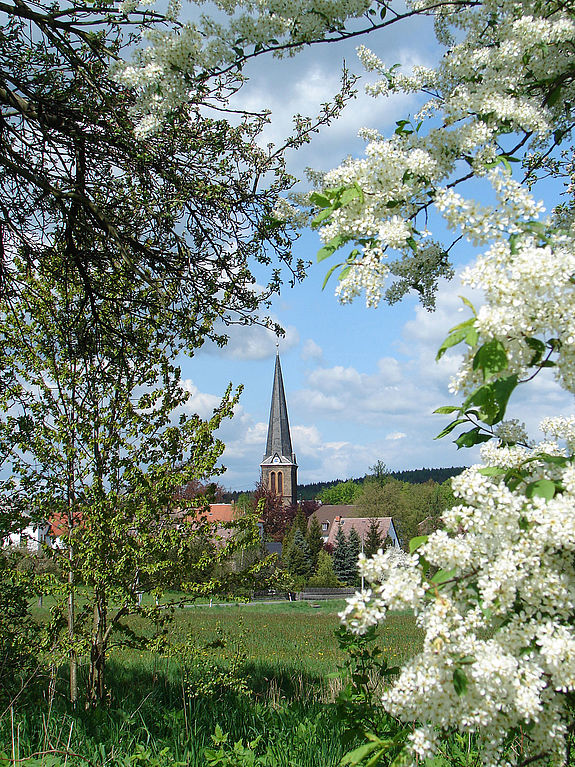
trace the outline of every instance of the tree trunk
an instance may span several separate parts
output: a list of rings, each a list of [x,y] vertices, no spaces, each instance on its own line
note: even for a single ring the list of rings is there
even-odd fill
[[[95,587],[94,622],[91,647],[89,675],[88,704],[94,706],[104,701],[106,692],[105,687],[105,654],[107,641],[106,620],[107,616],[105,591],[103,587]]]
[[[68,583],[69,587],[68,598],[68,611],[67,615],[68,631],[68,638],[70,647],[69,654],[69,679],[70,701],[75,706],[77,701],[78,693],[77,670],[77,659],[74,645],[75,637],[75,596],[74,573],[73,567],[74,563],[74,551],[71,542],[68,550],[69,558]]]

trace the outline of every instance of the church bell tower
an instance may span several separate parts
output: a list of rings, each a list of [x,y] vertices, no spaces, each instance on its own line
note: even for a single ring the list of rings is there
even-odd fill
[[[279,350],[276,359],[265,457],[261,464],[261,478],[264,485],[281,497],[284,505],[288,506],[297,503],[297,468],[296,457],[293,452],[292,447],[286,401],[279,355]]]

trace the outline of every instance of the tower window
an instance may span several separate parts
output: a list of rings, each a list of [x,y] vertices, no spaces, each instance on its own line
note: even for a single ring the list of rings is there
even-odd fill
[[[270,477],[270,485],[271,491],[275,493],[276,491],[276,474],[275,472],[271,472]]]
[[[283,495],[283,473],[279,470],[277,475],[278,489],[278,493],[279,495]]]

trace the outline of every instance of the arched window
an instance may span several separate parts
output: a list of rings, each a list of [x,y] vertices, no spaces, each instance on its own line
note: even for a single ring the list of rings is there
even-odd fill
[[[270,477],[270,485],[271,491],[275,493],[276,489],[276,476],[275,472],[271,472]]]
[[[283,495],[283,473],[279,470],[277,475],[278,487],[278,493],[279,495]]]

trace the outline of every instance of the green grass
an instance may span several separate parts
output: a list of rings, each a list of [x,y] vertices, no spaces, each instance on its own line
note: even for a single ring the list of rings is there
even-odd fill
[[[179,760],[194,766],[203,764],[203,749],[209,745],[217,723],[232,741],[262,736],[262,744],[271,746],[280,767],[335,766],[345,751],[339,739],[342,730],[333,701],[342,683],[334,674],[344,659],[334,634],[344,602],[326,601],[315,607],[308,603],[234,604],[223,606],[195,606],[178,610],[168,636],[175,652],[164,655],[112,647],[108,661],[108,704],[97,711],[72,710],[66,700],[66,670],[61,669],[55,681],[55,695],[51,698],[47,678],[38,682],[34,696],[19,701],[0,721],[0,750],[21,760],[37,753],[38,762],[29,762],[29,766],[112,767],[144,763],[161,767]],[[422,642],[411,615],[391,615],[380,631],[380,645],[393,666],[415,653]],[[238,694],[214,682],[220,674],[225,681],[227,667],[232,688],[239,681],[247,685],[247,694]],[[183,647],[189,638],[196,649],[192,656]],[[138,628],[138,620],[131,619],[132,628]],[[141,756],[128,761],[137,751]]]

